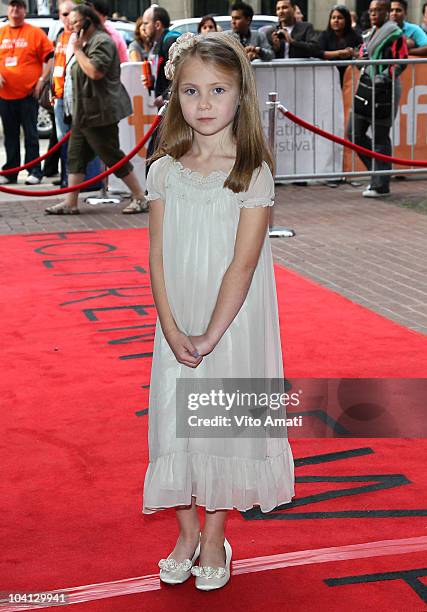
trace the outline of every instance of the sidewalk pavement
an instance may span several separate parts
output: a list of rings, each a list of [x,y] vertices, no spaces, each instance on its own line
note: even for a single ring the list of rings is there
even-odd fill
[[[307,186],[277,185],[274,224],[294,228],[296,237],[272,239],[273,254],[276,262],[408,328],[427,334],[427,215],[413,207],[420,202],[427,212],[426,179],[411,179],[391,182],[392,196],[384,199],[366,199],[361,196],[362,187],[355,187],[345,183],[334,189],[326,185],[316,184]],[[148,217],[146,213],[131,215],[121,214],[122,205],[100,205],[96,207],[81,203],[82,214],[77,216],[45,216],[44,207],[59,200],[55,198],[48,199],[13,197],[0,193],[0,234],[7,234],[148,227]],[[51,188],[47,183],[36,187],[23,187],[31,190]]]

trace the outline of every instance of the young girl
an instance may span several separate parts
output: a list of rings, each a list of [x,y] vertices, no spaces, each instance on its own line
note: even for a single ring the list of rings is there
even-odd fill
[[[186,32],[171,48],[166,69],[168,78],[172,81],[170,101],[162,124],[159,145],[147,177],[147,197],[150,202],[150,265],[152,289],[158,315],[155,337],[150,390],[149,427],[150,462],[145,476],[143,513],[147,514],[175,506],[180,531],[176,545],[169,557],[159,562],[161,580],[173,584],[183,582],[193,574],[198,589],[211,590],[223,586],[230,578],[231,547],[224,535],[227,511],[234,508],[243,512],[258,504],[264,513],[290,501],[294,494],[294,463],[287,438],[210,438],[180,437],[176,436],[176,379],[283,378],[283,373],[277,302],[268,226],[269,206],[273,205],[274,183],[271,172],[272,160],[264,139],[260,120],[254,75],[241,45],[227,34],[218,32],[198,37]],[[205,506],[205,522],[201,532],[196,505]],[[199,556],[199,566],[193,566]]]

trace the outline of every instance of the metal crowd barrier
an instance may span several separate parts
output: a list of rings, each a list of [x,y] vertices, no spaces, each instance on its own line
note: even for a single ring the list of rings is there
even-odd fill
[[[407,159],[415,159],[415,149],[424,147],[424,152],[418,154],[418,158],[427,159],[427,142],[417,142],[417,138],[422,137],[427,129],[417,129],[419,115],[427,113],[427,104],[418,103],[420,96],[427,96],[427,58],[410,58],[405,60],[340,60],[332,61],[310,60],[277,60],[270,62],[254,62],[254,66],[257,77],[258,90],[264,100],[267,96],[266,86],[270,84],[269,92],[279,92],[278,96],[269,95],[267,104],[269,108],[267,129],[270,145],[278,161],[281,154],[277,149],[277,106],[280,102],[295,114],[314,124],[319,113],[325,115],[326,99],[330,109],[330,123],[332,129],[326,130],[335,133],[340,130],[346,139],[350,139],[347,127],[348,120],[344,121],[344,102],[335,99],[340,90],[338,70],[332,70],[332,81],[327,81],[322,88],[323,81],[317,83],[316,72],[321,68],[351,66],[351,71],[346,71],[344,83],[344,95],[352,101],[346,108],[350,117],[350,124],[354,135],[354,93],[357,87],[361,67],[372,65],[393,65],[400,64],[408,66],[400,78],[402,82],[402,93],[407,94],[407,100],[404,106],[406,116],[410,155],[398,156]],[[345,171],[335,144],[332,149],[332,170],[325,172],[316,168],[318,161],[315,148],[315,140],[321,137],[313,135],[313,152],[311,161],[312,169],[307,172],[276,173],[275,180],[283,182],[369,176],[375,174],[393,175],[426,174],[426,169],[412,168],[381,170],[375,170],[375,159],[372,170],[356,170],[357,154],[351,150],[351,169]],[[397,138],[402,113],[392,111],[391,135],[392,151],[391,155],[396,156]],[[293,129],[293,146],[288,147],[294,155],[287,158],[294,169],[297,165],[297,130]],[[304,101],[297,95],[298,73],[302,75],[306,84],[304,88]],[[396,79],[393,71],[392,76],[392,108],[394,110],[398,93]],[[287,100],[286,89],[286,79],[280,78],[281,72],[295,84]],[[368,133],[374,143],[376,124],[373,110],[371,119],[372,127]],[[303,101],[306,108],[310,107],[311,117],[300,115],[299,108]],[[373,108],[375,103],[375,90],[373,90]],[[419,71],[419,65],[425,66],[425,70]],[[294,74],[289,77],[290,68]],[[427,126],[425,119],[421,126]],[[410,76],[405,74],[410,69]],[[307,73],[311,74],[311,86],[310,79]],[[421,73],[422,78],[417,80]]]

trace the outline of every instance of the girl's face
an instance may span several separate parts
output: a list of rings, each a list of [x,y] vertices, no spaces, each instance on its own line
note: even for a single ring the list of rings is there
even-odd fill
[[[184,119],[191,128],[201,135],[208,136],[216,135],[231,128],[238,106],[240,94],[240,89],[236,75],[217,69],[213,64],[205,63],[198,58],[193,57],[185,61],[180,71],[180,77],[178,89],[179,99]]]
[[[344,31],[345,25],[345,20],[343,15],[338,11],[333,11],[330,18],[330,25],[332,30],[336,32]]]
[[[209,20],[205,22],[201,28],[201,34],[206,34],[210,32],[215,32],[216,30],[214,23],[210,20]]]

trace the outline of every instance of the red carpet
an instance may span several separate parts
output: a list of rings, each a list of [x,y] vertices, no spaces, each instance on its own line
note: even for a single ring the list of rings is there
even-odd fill
[[[2,237],[0,244],[3,287],[1,453],[1,591],[38,591],[103,583],[157,574],[156,561],[167,554],[177,532],[173,513],[166,511],[147,517],[140,514],[142,487],[147,461],[146,417],[152,336],[155,313],[149,286],[147,230],[117,231]],[[427,440],[407,439],[299,439],[292,442],[296,462],[297,496],[291,508],[260,516],[255,512],[230,512],[227,526],[235,560],[233,580],[223,590],[207,595],[196,591],[190,582],[176,588],[158,587],[158,578],[146,579],[137,593],[73,605],[72,610],[119,611],[180,609],[200,602],[208,609],[269,610],[312,611],[370,610],[426,610],[427,606],[426,542],[420,541],[414,549],[400,549],[408,538],[426,536],[427,498],[423,469],[427,458]],[[426,377],[427,338],[403,328],[291,272],[276,267],[286,376],[290,377]],[[396,548],[371,557],[357,549],[356,558],[347,558],[347,546],[394,540]],[[287,553],[305,553],[302,565],[291,565]],[[276,569],[266,570],[264,564],[275,554]],[[318,550],[342,547],[342,554]],[[247,559],[249,572],[242,572]]]

